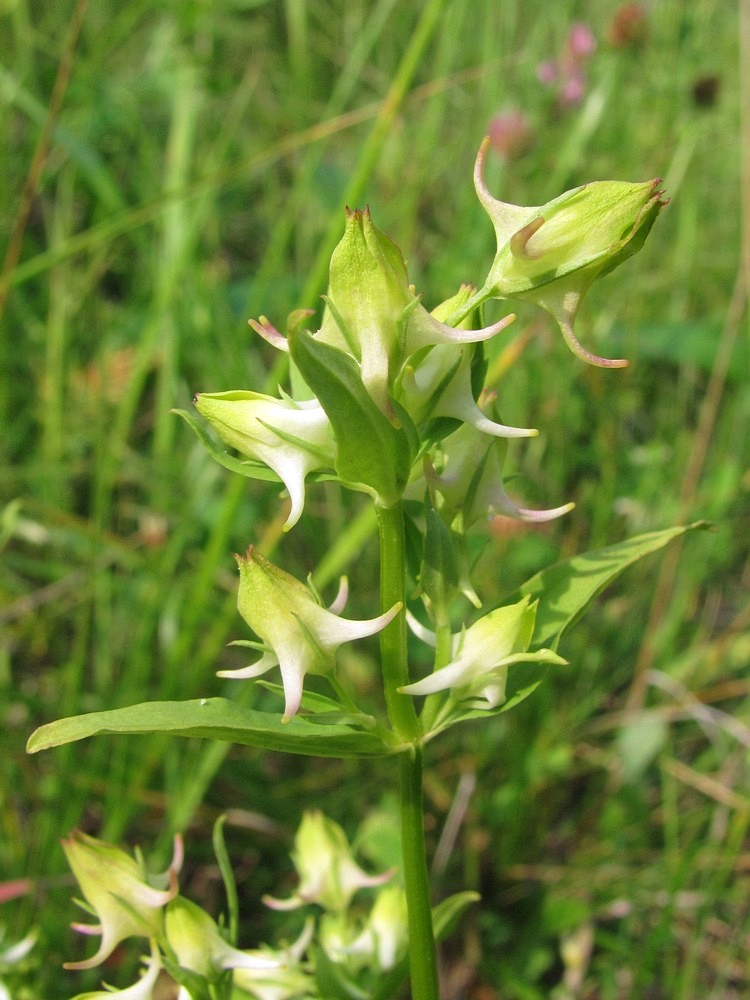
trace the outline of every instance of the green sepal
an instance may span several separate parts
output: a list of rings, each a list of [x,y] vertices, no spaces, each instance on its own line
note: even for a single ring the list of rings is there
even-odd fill
[[[44,725],[31,734],[26,749],[32,753],[95,736],[109,734],[166,734],[223,741],[269,750],[313,756],[342,758],[382,756],[395,752],[378,735],[342,724],[332,725],[312,722],[296,715],[284,724],[278,714],[254,711],[222,698],[207,698],[197,700],[170,702],[150,702],[118,709],[69,717]]]
[[[371,494],[381,506],[391,507],[400,499],[409,478],[413,457],[411,443],[416,437],[416,431],[404,429],[403,421],[408,420],[402,410],[399,414],[403,426],[396,427],[376,405],[363,384],[358,366],[352,357],[339,349],[316,340],[309,332],[299,329],[289,339],[292,359],[324,409],[332,426],[337,445],[336,472],[342,481],[355,487],[361,487]]]
[[[173,409],[169,411],[182,418],[194,432],[202,444],[214,460],[224,467],[247,478],[262,480],[277,483],[282,483],[280,477],[264,464],[245,459],[241,460],[229,454],[223,448],[218,446],[205,425],[190,412],[179,409]]]

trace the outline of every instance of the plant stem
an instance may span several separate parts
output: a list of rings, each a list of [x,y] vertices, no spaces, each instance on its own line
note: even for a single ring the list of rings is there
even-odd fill
[[[389,508],[377,507],[380,544],[380,606],[381,614],[400,601],[402,609],[389,625],[380,632],[380,649],[385,699],[391,724],[395,732],[403,741],[414,742],[420,737],[419,723],[411,697],[399,693],[398,689],[409,683],[405,605],[405,543],[403,511],[399,503]]]
[[[401,780],[401,826],[403,874],[407,901],[409,936],[409,956],[412,1000],[439,1000],[439,988],[436,950],[432,920],[429,877],[427,867],[424,837],[422,783],[422,747],[415,745],[412,751],[400,755]]]
[[[393,729],[401,739],[412,744],[409,750],[400,754],[402,860],[408,914],[409,940],[409,955],[412,1000],[439,1000],[439,990],[429,882],[424,837],[422,782],[422,750],[420,742],[420,724],[411,698],[399,693],[398,688],[409,683],[405,610],[403,609],[380,634],[381,661],[386,704]],[[390,508],[377,508],[380,539],[380,592],[381,612],[399,602],[405,606],[406,575],[405,570],[405,544],[403,511],[400,503]]]

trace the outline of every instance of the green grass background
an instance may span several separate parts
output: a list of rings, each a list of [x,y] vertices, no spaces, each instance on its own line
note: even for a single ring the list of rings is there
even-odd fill
[[[248,700],[266,697],[213,676],[216,668],[242,664],[226,642],[245,635],[235,608],[234,552],[254,543],[300,576],[312,571],[326,594],[342,571],[351,576],[353,616],[373,614],[376,545],[357,519],[360,502],[323,485],[309,489],[307,521],[281,540],[284,512],[274,489],[235,478],[213,463],[169,408],[188,407],[196,390],[275,389],[277,356],[245,324],[263,312],[279,325],[294,307],[317,307],[346,206],[370,205],[375,222],[399,244],[428,307],[484,276],[493,255],[493,232],[471,188],[472,157],[495,115],[522,108],[531,129],[528,146],[511,160],[492,155],[487,182],[503,200],[537,205],[586,180],[662,178],[671,201],[641,253],[591,292],[580,315],[578,334],[594,351],[633,359],[625,373],[586,369],[569,354],[549,321],[526,307],[489,358],[505,421],[541,429],[540,439],[511,446],[512,487],[531,504],[578,503],[572,515],[540,531],[497,525],[478,549],[478,589],[492,602],[552,559],[702,516],[719,526],[628,572],[567,639],[561,651],[571,660],[516,712],[441,739],[431,749],[426,803],[430,851],[435,851],[449,811],[476,777],[460,827],[434,874],[436,896],[475,887],[484,897],[444,951],[447,996],[459,998],[733,998],[750,993],[749,686],[748,331],[741,247],[749,247],[750,85],[737,68],[750,61],[749,16],[727,0],[646,2],[642,39],[615,45],[611,35],[617,3],[468,0],[184,0],[81,3],[0,2],[0,304],[0,884],[28,877],[26,890],[0,908],[10,938],[37,926],[41,940],[16,996],[58,1000],[99,981],[59,969],[82,951],[67,925],[76,915],[58,838],[77,825],[106,838],[140,842],[158,864],[172,830],[186,830],[192,893],[218,909],[222,896],[206,843],[213,817],[229,807],[228,835],[244,897],[246,947],[275,926],[257,900],[287,878],[286,852],[304,804],[324,806],[351,834],[372,809],[388,809],[393,773],[335,762],[313,767],[305,761],[193,742],[105,738],[27,758],[24,743],[34,726],[62,715],[162,698],[228,693]],[[565,110],[537,78],[538,63],[559,55],[574,21],[588,23],[597,38],[582,103]],[[363,690],[371,683],[372,661],[343,653]],[[121,955],[105,976],[125,986],[120,970]]]

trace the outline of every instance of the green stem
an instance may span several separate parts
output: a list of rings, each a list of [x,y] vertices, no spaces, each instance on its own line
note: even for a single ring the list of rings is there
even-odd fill
[[[422,784],[422,748],[416,745],[411,752],[400,754],[401,782],[401,824],[403,875],[407,900],[409,939],[409,957],[412,1000],[439,1000],[439,988],[436,949],[432,920],[429,877],[427,866],[424,836]]]
[[[411,696],[399,694],[398,689],[410,682],[407,655],[407,639],[405,609],[406,574],[405,569],[405,542],[403,512],[401,503],[389,508],[377,507],[380,544],[380,608],[382,613],[397,603],[402,603],[402,610],[380,634],[381,667],[383,676],[385,698],[391,725],[398,736],[405,742],[415,742],[420,736],[419,723]]]
[[[400,694],[398,689],[409,683],[405,608],[380,634],[381,659],[385,697],[391,725],[402,741],[412,743],[411,747],[400,755],[402,860],[408,914],[410,975],[412,1000],[439,1000],[437,963],[424,835],[422,781],[422,749],[420,743],[420,724],[411,698]],[[404,521],[401,503],[389,508],[377,508],[380,539],[380,591],[381,611],[400,601],[405,607],[406,586]]]

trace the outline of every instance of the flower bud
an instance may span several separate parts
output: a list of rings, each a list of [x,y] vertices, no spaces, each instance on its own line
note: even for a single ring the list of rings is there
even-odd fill
[[[393,419],[389,395],[403,364],[411,355],[425,347],[448,343],[461,344],[474,343],[488,339],[506,327],[514,317],[506,317],[489,327],[478,330],[456,329],[427,312],[409,284],[405,265],[400,250],[389,238],[375,227],[368,210],[347,212],[345,234],[331,257],[329,289],[322,326],[316,335],[317,339],[347,352],[359,362],[362,382],[381,411]]]
[[[291,500],[291,511],[284,527],[288,531],[297,521],[303,511],[306,475],[315,470],[332,469],[335,461],[335,446],[326,414],[316,400],[296,402],[287,396],[280,400],[254,392],[237,390],[226,392],[197,394],[195,401],[196,408],[212,425],[223,441],[244,455],[269,467],[285,485]]]
[[[177,894],[177,878],[182,858],[180,838],[175,838],[174,860],[162,876],[152,876],[149,882],[141,865],[122,850],[76,830],[62,845],[68,861],[87,903],[100,921],[97,926],[74,924],[74,929],[85,934],[101,934],[101,943],[95,955],[86,961],[64,964],[68,969],[85,969],[93,967],[104,961],[121,941],[131,936],[154,937],[160,933],[162,922],[162,908]],[[151,880],[163,884],[165,888],[153,887]]]
[[[355,892],[361,888],[381,885],[392,876],[391,870],[376,876],[367,875],[355,862],[345,834],[341,827],[319,811],[305,812],[295,838],[295,845],[292,858],[300,880],[298,890],[289,900],[279,900],[269,897],[263,898],[267,905],[276,910],[291,910],[314,902],[333,913],[340,913],[346,910]]]
[[[368,209],[352,212],[347,209],[345,233],[331,256],[329,287],[324,318],[318,337],[324,342],[350,352],[360,364],[363,384],[382,411],[387,411],[389,372],[398,350],[399,330],[405,311],[415,306],[417,301],[408,284],[406,268],[400,250],[390,239],[373,225]]]
[[[206,978],[209,982],[215,982],[224,970],[240,968],[263,970],[279,968],[280,961],[258,954],[247,953],[232,947],[221,935],[215,922],[200,906],[181,896],[177,896],[168,906],[165,917],[165,928],[167,939],[176,956],[178,965]]]
[[[478,196],[494,225],[497,239],[497,254],[479,297],[517,298],[528,299],[547,309],[559,323],[566,341],[576,355],[591,363],[606,367],[623,367],[626,361],[601,359],[584,350],[573,334],[573,324],[580,302],[593,281],[612,270],[640,249],[665,203],[658,188],[659,180],[636,183],[613,181],[594,182],[569,191],[540,207],[524,207],[507,204],[495,199],[486,187],[483,171],[489,140],[485,139],[477,157],[475,169],[475,186]]]
[[[297,711],[301,701],[304,675],[333,672],[335,661],[335,651],[342,643],[374,634],[386,626],[400,610],[399,603],[375,619],[356,621],[341,618],[321,606],[308,587],[273,564],[250,545],[244,557],[236,556],[240,573],[238,609],[243,618],[268,648],[258,663],[239,670],[219,672],[219,676],[238,678],[257,677],[278,664],[281,670],[286,703],[283,721],[288,721]]]
[[[493,709],[504,703],[508,666],[518,662],[534,662],[564,664],[565,660],[548,648],[529,652],[537,606],[526,596],[517,604],[501,607],[485,615],[467,629],[451,637],[453,657],[451,662],[428,677],[399,689],[404,693],[415,695],[426,695],[445,690],[450,691],[453,698],[472,709]]]

